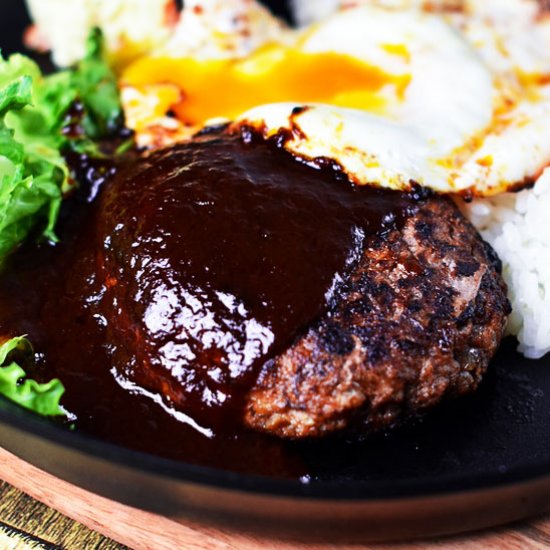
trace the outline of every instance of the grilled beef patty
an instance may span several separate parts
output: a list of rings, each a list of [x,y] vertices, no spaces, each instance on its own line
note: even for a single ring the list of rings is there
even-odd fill
[[[59,376],[67,389],[62,401],[78,428],[128,446],[194,462],[262,472],[290,470],[280,443],[261,436],[259,432],[290,438],[316,437],[347,428],[363,433],[384,428],[443,400],[475,390],[501,338],[509,308],[496,257],[450,200],[417,192],[408,194],[352,185],[331,163],[319,161],[317,168],[298,162],[276,144],[251,135],[235,136],[221,130],[184,144],[132,160],[99,188],[97,179],[112,173],[83,163],[81,173],[92,179],[91,196],[69,208],[62,218],[59,247],[27,247],[12,258],[11,265],[0,276],[0,332],[10,336],[28,334],[35,347],[38,369],[32,374],[43,381]]]
[[[108,320],[107,337],[115,370],[130,385],[156,395],[203,426],[219,430],[244,421],[249,427],[284,437],[317,436],[360,423],[371,429],[385,428],[407,414],[426,409],[445,398],[474,391],[501,339],[509,307],[495,257],[450,200],[353,186],[330,166],[320,171],[300,164],[273,145],[256,139],[245,145],[239,136],[208,135],[151,156],[115,178],[100,201],[97,227],[98,271],[106,290],[96,308]]]
[[[246,410],[246,421],[249,426],[285,437],[319,436],[348,426],[370,431],[386,428],[409,416],[420,413],[445,399],[467,394],[477,388],[501,340],[510,309],[497,257],[450,200],[440,197],[432,197],[420,203],[418,209],[407,220],[403,228],[372,236],[364,243],[361,256],[332,300],[326,313],[309,328],[306,334],[282,354],[265,364],[258,381],[250,394]]]

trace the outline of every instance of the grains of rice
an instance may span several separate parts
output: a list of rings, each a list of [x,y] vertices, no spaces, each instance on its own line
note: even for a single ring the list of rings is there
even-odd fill
[[[467,215],[487,241],[493,246],[503,263],[503,275],[509,287],[509,295],[513,309],[508,328],[509,333],[516,336],[520,342],[519,351],[530,358],[537,359],[550,352],[550,168],[538,180],[534,188],[516,194],[508,193],[488,199],[476,200],[465,209]]]

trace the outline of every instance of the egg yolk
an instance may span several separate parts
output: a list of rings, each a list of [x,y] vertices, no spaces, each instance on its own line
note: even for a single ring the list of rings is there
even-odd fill
[[[391,85],[396,97],[402,97],[410,81],[410,75],[390,75],[376,67],[348,55],[331,52],[317,53],[307,53],[288,47],[275,45],[263,47],[247,58],[224,60],[199,60],[191,58],[143,58],[130,65],[122,75],[122,83],[139,89],[153,85],[175,85],[180,89],[179,99],[169,107],[183,123],[192,126],[199,126],[210,120],[219,118],[233,120],[246,111],[258,105],[279,102],[293,102],[301,104],[320,103],[365,110],[376,113],[382,113],[387,100],[381,91]]]

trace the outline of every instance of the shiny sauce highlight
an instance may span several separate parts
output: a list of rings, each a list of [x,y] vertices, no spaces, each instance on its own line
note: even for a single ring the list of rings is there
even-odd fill
[[[370,236],[400,226],[416,204],[412,198],[399,193],[353,186],[331,166],[319,170],[302,164],[270,142],[227,135],[221,131],[141,158],[133,157],[114,170],[80,165],[81,192],[67,202],[60,228],[61,245],[28,245],[13,257],[7,270],[0,276],[0,330],[8,336],[27,334],[37,350],[37,377],[45,380],[58,376],[67,388],[62,404],[72,414],[77,428],[126,446],[180,460],[253,473],[294,476],[303,474],[303,467],[289,444],[247,431],[241,419],[247,395],[263,369],[270,368],[273,358],[299,339],[317,319],[328,312],[341,284],[363,253]]]

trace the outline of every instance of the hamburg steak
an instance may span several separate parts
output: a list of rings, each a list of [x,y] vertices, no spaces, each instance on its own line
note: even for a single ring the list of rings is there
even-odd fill
[[[384,428],[413,413],[427,409],[445,398],[474,391],[501,339],[509,308],[496,257],[449,199],[352,186],[332,165],[314,168],[299,162],[273,144],[250,136],[246,139],[221,130],[141,159],[119,173],[104,189],[96,210],[96,276],[104,290],[84,306],[103,322],[113,369],[122,384],[157,397],[201,426],[230,431],[235,422],[286,438],[317,436],[360,424],[364,430]]]

